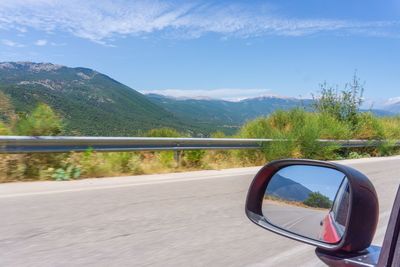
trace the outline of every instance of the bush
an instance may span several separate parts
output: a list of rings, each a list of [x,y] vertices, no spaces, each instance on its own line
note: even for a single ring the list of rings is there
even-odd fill
[[[9,135],[11,134],[11,130],[7,127],[6,128],[5,124],[0,121],[0,135]]]
[[[162,167],[166,168],[170,168],[174,166],[178,167],[174,159],[174,152],[172,151],[163,151],[159,152],[152,152]],[[180,137],[183,135],[177,131],[172,128],[164,127],[162,128],[152,129],[147,132],[146,135],[148,137]]]
[[[319,192],[313,192],[311,193],[310,193],[307,199],[303,201],[303,205],[304,204],[311,207],[328,209],[331,208],[332,204],[332,202],[330,199]]]
[[[63,124],[60,118],[48,105],[44,104],[39,104],[30,114],[26,114],[18,120],[16,127],[16,133],[19,135],[38,136],[42,135],[47,136],[59,135],[63,129]]]
[[[205,151],[203,150],[186,150],[188,151],[184,151],[184,161],[187,166],[192,167],[198,167],[202,166],[204,155],[205,157]]]
[[[241,128],[240,136],[246,138],[261,138],[274,139],[278,141],[265,143],[263,149],[266,161],[283,158],[305,158],[327,159],[335,156],[335,150],[337,147],[331,144],[323,144],[315,141],[323,136],[325,137],[338,136],[346,132],[346,128],[340,122],[326,114],[323,115],[314,113],[307,112],[302,109],[296,109],[288,111],[277,111],[266,117],[257,119],[246,124]],[[330,122],[328,130],[324,121],[328,117]]]
[[[319,97],[314,97],[314,106],[316,111],[320,113],[326,113],[334,117],[340,121],[344,122],[349,123],[354,127],[358,122],[358,116],[359,110],[363,102],[363,97],[364,87],[360,80],[355,73],[351,82],[347,83],[342,90],[338,90],[338,86],[329,86],[326,82],[320,85]]]

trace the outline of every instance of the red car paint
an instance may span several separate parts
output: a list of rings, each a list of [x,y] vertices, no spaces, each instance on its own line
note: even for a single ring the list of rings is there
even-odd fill
[[[330,213],[324,217],[322,227],[323,225],[322,234],[322,239],[328,243],[335,243],[339,242],[341,238],[340,238],[339,234],[338,234],[331,217],[331,213]]]

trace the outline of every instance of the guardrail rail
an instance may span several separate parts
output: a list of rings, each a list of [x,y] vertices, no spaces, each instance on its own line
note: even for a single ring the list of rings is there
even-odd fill
[[[0,153],[37,153],[74,152],[83,152],[89,149],[101,152],[136,151],[148,151],[171,150],[175,151],[190,150],[215,150],[238,149],[260,149],[264,144],[272,142],[286,142],[291,140],[279,139],[251,139],[229,138],[162,138],[140,137],[80,137],[58,136],[0,136]],[[336,140],[318,139],[317,142],[329,144],[333,143],[341,147],[372,147],[387,143],[394,146],[400,146],[400,141],[372,140]]]

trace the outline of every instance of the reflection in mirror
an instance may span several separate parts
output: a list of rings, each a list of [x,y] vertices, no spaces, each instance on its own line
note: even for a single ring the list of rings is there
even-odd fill
[[[344,234],[349,208],[350,195],[348,181],[345,175],[337,170],[325,167],[302,165],[293,165],[281,169],[272,177],[267,187],[264,197],[262,209],[264,217],[272,224],[283,229],[302,236],[332,244],[339,242]]]

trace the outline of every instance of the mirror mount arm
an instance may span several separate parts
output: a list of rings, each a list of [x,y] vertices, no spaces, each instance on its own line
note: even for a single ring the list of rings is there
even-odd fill
[[[326,264],[331,267],[363,267],[367,266],[372,267],[377,267],[380,253],[381,249],[379,246],[375,246],[371,245],[370,247],[361,252],[352,253],[344,252],[337,252],[339,251],[333,252],[328,251],[318,248],[316,248],[315,252],[319,259]]]

